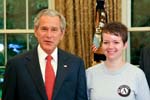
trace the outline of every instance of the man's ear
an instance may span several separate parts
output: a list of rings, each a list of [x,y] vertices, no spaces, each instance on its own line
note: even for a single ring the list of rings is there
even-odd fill
[[[61,39],[62,40],[64,36],[65,32],[65,29],[60,32],[62,32]]]
[[[37,37],[37,33],[38,27],[34,26],[34,33],[35,37]]]

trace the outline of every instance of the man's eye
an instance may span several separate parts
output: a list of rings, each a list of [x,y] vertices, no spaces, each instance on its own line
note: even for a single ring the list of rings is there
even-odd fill
[[[42,31],[47,31],[49,29],[45,28],[41,28]]]
[[[58,29],[56,28],[52,28],[51,31],[58,31]]]

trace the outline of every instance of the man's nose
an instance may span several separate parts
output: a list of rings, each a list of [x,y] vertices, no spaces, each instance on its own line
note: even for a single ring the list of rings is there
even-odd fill
[[[53,34],[51,29],[48,29],[47,31],[47,35],[50,36],[54,35]]]

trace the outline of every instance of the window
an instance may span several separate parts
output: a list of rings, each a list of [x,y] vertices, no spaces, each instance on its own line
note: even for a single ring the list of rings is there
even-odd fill
[[[127,61],[128,61],[135,65],[139,65],[139,63],[140,53],[142,48],[150,45],[150,16],[149,9],[150,1],[148,0],[143,0],[139,2],[139,0],[122,0],[122,9],[123,7],[122,15],[123,23],[124,23],[128,26],[129,30],[129,43],[126,55]]]
[[[0,0],[0,40],[0,91],[2,85],[1,85],[3,81],[3,76],[5,69],[5,65],[8,59],[9,59],[13,56],[24,52],[33,48],[36,46],[37,42],[34,36],[33,32],[33,20],[38,11],[45,8],[54,8],[54,0],[15,0],[15,3],[14,0]],[[0,92],[0,98],[1,96],[1,90]]]

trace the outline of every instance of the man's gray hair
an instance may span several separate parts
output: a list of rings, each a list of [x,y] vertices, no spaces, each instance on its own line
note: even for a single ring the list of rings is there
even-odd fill
[[[44,15],[53,17],[58,16],[60,18],[61,26],[60,24],[61,30],[65,30],[66,26],[66,20],[63,15],[56,11],[57,10],[48,9],[44,9],[40,11],[37,15],[34,20],[34,26],[37,27],[39,26],[39,20],[41,16],[46,16]]]

